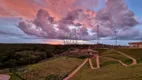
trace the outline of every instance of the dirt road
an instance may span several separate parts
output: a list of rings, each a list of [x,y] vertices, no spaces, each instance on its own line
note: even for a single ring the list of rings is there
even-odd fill
[[[68,80],[75,75],[75,73],[79,71],[86,63],[88,61],[88,57],[87,60],[86,58],[80,66],[77,67],[79,68],[77,68],[70,74],[65,78],[62,80]]]
[[[133,63],[130,65],[136,65],[137,64],[137,60],[134,58],[128,55],[126,55],[126,54],[119,51],[115,51],[117,52],[131,59],[132,59]]]
[[[89,57],[89,62],[91,69],[95,69],[93,66],[91,59]]]
[[[10,78],[10,76],[5,74],[0,74],[0,80],[9,80]]]

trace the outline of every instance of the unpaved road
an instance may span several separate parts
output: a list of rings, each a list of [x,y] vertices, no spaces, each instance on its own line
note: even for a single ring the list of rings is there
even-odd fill
[[[128,55],[126,55],[126,54],[119,51],[115,51],[119,53],[120,53],[120,54],[125,56],[131,59],[132,59],[133,63],[130,65],[136,65],[137,64],[137,60],[134,58]]]
[[[62,80],[68,80],[72,77],[74,77],[72,76],[76,74],[74,73],[76,73],[87,63],[88,59],[89,58],[85,59],[81,65],[79,66],[77,67],[79,68],[77,68],[70,74],[65,78]]]
[[[89,59],[89,62],[91,69],[95,69],[93,66],[91,59]]]
[[[0,74],[0,80],[9,80],[10,78],[10,76],[5,74]]]

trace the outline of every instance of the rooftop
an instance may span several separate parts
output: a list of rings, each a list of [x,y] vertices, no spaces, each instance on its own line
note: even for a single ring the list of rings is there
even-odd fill
[[[142,42],[131,42],[128,44],[142,44]]]

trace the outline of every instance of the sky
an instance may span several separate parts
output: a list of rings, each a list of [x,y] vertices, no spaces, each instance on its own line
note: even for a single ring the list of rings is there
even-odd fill
[[[118,44],[123,45],[128,45],[128,42],[141,41],[142,41],[142,13],[142,4],[141,6],[142,0],[0,0],[0,43],[38,43],[59,44],[63,44],[63,40],[68,39],[72,40],[76,39],[80,40],[84,40],[87,41],[83,44],[94,44],[98,41],[95,40],[99,37],[100,43],[111,44],[115,44],[116,33],[117,34]],[[97,38],[97,32],[99,36]]]

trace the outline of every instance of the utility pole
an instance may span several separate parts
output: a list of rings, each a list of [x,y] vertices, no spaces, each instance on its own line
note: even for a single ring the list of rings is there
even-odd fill
[[[99,44],[99,26],[97,24],[97,44]]]
[[[117,47],[117,31],[114,31],[115,35],[115,44]]]
[[[76,27],[75,34],[76,44],[76,46],[78,42],[77,39],[77,29]]]

